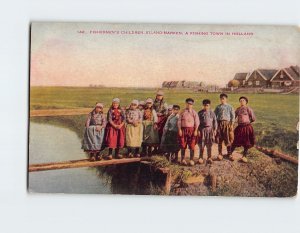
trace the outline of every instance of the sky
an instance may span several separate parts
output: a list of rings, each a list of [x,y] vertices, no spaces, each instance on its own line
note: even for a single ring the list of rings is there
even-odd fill
[[[44,23],[34,22],[31,27],[31,49],[30,80],[31,86],[77,86],[102,85],[110,87],[160,87],[163,81],[177,81],[181,80],[202,82],[224,86],[232,79],[237,72],[250,72],[256,68],[277,69],[300,64],[300,31],[298,26],[248,26],[220,25],[150,24],[113,24],[91,23]]]

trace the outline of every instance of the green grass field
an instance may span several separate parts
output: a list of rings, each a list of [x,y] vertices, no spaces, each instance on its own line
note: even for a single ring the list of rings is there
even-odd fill
[[[256,133],[258,144],[264,146],[278,149],[296,156],[297,152],[296,143],[298,139],[298,134],[296,127],[299,117],[299,95],[263,94],[245,94],[249,99],[249,106],[251,106],[256,114],[257,120],[253,125]],[[90,106],[91,110],[96,102],[103,102],[109,108],[112,98],[117,97],[121,99],[121,105],[128,106],[132,99],[144,100],[148,97],[155,97],[156,89],[113,88],[99,88],[77,87],[31,87],[30,94],[30,110],[36,109],[71,108],[85,108]],[[196,102],[194,108],[198,111],[201,107],[201,103],[204,98],[209,98],[212,102],[213,109],[219,102],[219,93],[200,93],[189,90],[176,90],[164,90],[165,94],[165,100],[170,104],[178,104],[183,108],[185,104],[184,102],[187,97],[193,97]],[[77,128],[81,126],[82,117],[71,116],[69,117],[55,117],[56,121],[67,121],[73,121]],[[229,102],[235,108],[239,106],[238,99],[242,94],[229,94]],[[46,118],[42,118],[38,121],[41,121]],[[47,117],[48,122],[51,121]]]

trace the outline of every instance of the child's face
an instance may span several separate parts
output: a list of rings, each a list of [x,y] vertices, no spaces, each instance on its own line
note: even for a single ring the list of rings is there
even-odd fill
[[[241,106],[245,106],[247,103],[245,99],[240,99],[240,101],[239,101]]]
[[[180,109],[176,108],[172,110],[173,114],[178,114],[179,112],[179,110]]]
[[[152,107],[152,103],[148,102],[147,104],[146,102],[146,107],[151,108]]]
[[[113,104],[112,102],[113,108],[118,108],[119,107],[119,103],[117,102],[113,102]]]
[[[157,95],[156,98],[158,100],[162,100],[163,98],[163,96],[161,95]]]
[[[221,99],[220,97],[220,102],[223,104],[227,103],[227,98],[226,97],[222,97]]]
[[[172,109],[168,109],[168,115],[172,114]]]
[[[210,109],[210,104],[204,104],[203,107],[203,109],[208,110]]]
[[[193,108],[193,104],[190,103],[186,103],[186,108],[188,109],[192,109]]]
[[[98,113],[102,111],[102,108],[100,107],[96,107],[95,110],[96,113]]]
[[[135,104],[131,104],[131,109],[135,110],[135,108],[136,110],[138,106]]]
[[[141,111],[142,109],[143,111],[144,107],[143,105],[139,105],[138,107]]]

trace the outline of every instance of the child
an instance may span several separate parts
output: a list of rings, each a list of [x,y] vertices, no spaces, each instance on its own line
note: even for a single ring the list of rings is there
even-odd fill
[[[212,146],[216,132],[217,128],[217,122],[215,114],[210,108],[211,101],[209,99],[205,99],[202,101],[203,105],[203,109],[198,112],[199,120],[200,120],[199,131],[199,138],[198,142],[199,150],[199,163],[201,164],[205,162],[203,159],[204,149],[206,145],[207,148],[207,160],[208,164],[213,162],[212,157]]]
[[[162,152],[164,152],[167,157],[172,158],[173,162],[178,160],[178,153],[179,149],[178,140],[178,129],[177,124],[179,117],[179,113],[180,107],[179,105],[175,105],[173,106],[172,107],[172,112],[168,117],[168,118],[164,127],[162,139],[161,144],[161,148]]]
[[[151,156],[152,154],[157,152],[157,149],[159,145],[159,136],[158,132],[157,121],[158,121],[156,112],[154,109],[153,104],[153,100],[149,97],[146,101],[146,105],[144,110],[143,119],[143,155],[146,155]],[[152,153],[152,148],[156,148],[155,149]]]
[[[100,160],[101,160],[101,157],[100,152],[102,149],[102,143],[103,141],[105,128],[107,123],[106,118],[103,113],[103,109],[104,105],[101,103],[96,103],[96,105],[94,109],[89,114],[86,121],[85,125],[85,129],[82,148],[85,150],[83,151],[89,152],[91,161]]]
[[[120,99],[118,98],[114,98],[112,102],[112,105],[109,110],[107,114],[107,117],[108,123],[106,127],[106,137],[105,135],[106,146],[109,147],[109,152],[107,158],[107,159],[111,160],[113,158],[112,153],[113,155],[113,149],[115,149],[115,156],[118,160],[123,158],[123,156],[119,154],[119,150],[124,147],[125,141],[125,114],[123,110],[121,109],[120,104]]]
[[[241,106],[237,108],[235,112],[238,124],[234,131],[234,141],[232,147],[232,153],[236,147],[240,147],[242,146],[244,147],[243,156],[241,160],[247,164],[247,160],[246,156],[249,148],[253,147],[255,143],[255,139],[253,127],[252,127],[251,123],[255,121],[256,119],[253,111],[248,105],[247,107],[248,102],[248,98],[247,98],[243,96],[239,98],[240,105]]]
[[[167,114],[167,118],[172,114],[174,109],[173,110],[173,105],[168,105],[167,111],[168,109]],[[178,106],[178,105],[177,104],[177,106]]]
[[[126,145],[128,149],[128,157],[131,158],[135,156],[136,157],[140,157],[139,150],[141,146],[142,142],[142,140],[141,136],[143,128],[142,123],[142,115],[139,109],[138,108],[138,104],[139,104],[138,100],[133,100],[131,103],[130,108],[127,110],[126,115]]]
[[[138,108],[142,116],[144,115],[145,101],[139,101],[139,103]],[[140,137],[141,135],[141,139],[143,142],[143,131],[142,129],[141,133]]]
[[[231,149],[231,144],[232,146],[234,136],[233,132],[233,128],[235,116],[234,110],[232,106],[227,103],[228,96],[224,93],[223,93],[221,94],[220,95],[220,100],[221,104],[216,107],[215,112],[216,117],[218,122],[218,126],[216,138],[218,142],[218,160],[223,160],[222,149],[223,140],[227,148],[227,157],[228,155],[231,160],[233,160]]]
[[[139,103],[138,107],[141,112],[143,112],[145,105],[145,101],[139,101]]]
[[[194,164],[194,152],[195,146],[197,139],[199,123],[199,117],[195,110],[193,108],[194,100],[190,98],[186,98],[186,107],[183,111],[179,116],[178,123],[177,122],[179,139],[181,151],[181,162],[183,165],[187,165],[187,163],[185,159],[185,151],[187,147],[188,146],[189,146],[190,152],[190,161],[189,163],[192,167]]]
[[[156,112],[157,116],[157,129],[158,127],[159,140],[161,140],[162,135],[164,126],[167,119],[167,110],[168,106],[166,102],[164,100],[164,95],[163,91],[159,90],[156,95],[156,96],[155,100],[153,104],[153,108]]]

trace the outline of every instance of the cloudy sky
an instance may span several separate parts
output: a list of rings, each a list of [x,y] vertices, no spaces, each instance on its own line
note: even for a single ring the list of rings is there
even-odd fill
[[[299,27],[273,26],[228,26],[194,25],[132,24],[69,23],[33,23],[31,30],[31,86],[87,86],[91,84],[120,87],[159,87],[163,81],[180,80],[203,81],[207,83],[224,85],[233,77],[236,72],[247,72],[257,68],[279,68],[300,64],[300,38]],[[177,33],[177,35],[163,34],[164,32]],[[237,35],[236,32],[240,34],[253,34],[251,35]],[[224,35],[216,35],[217,31]],[[225,36],[225,32],[231,34]]]

